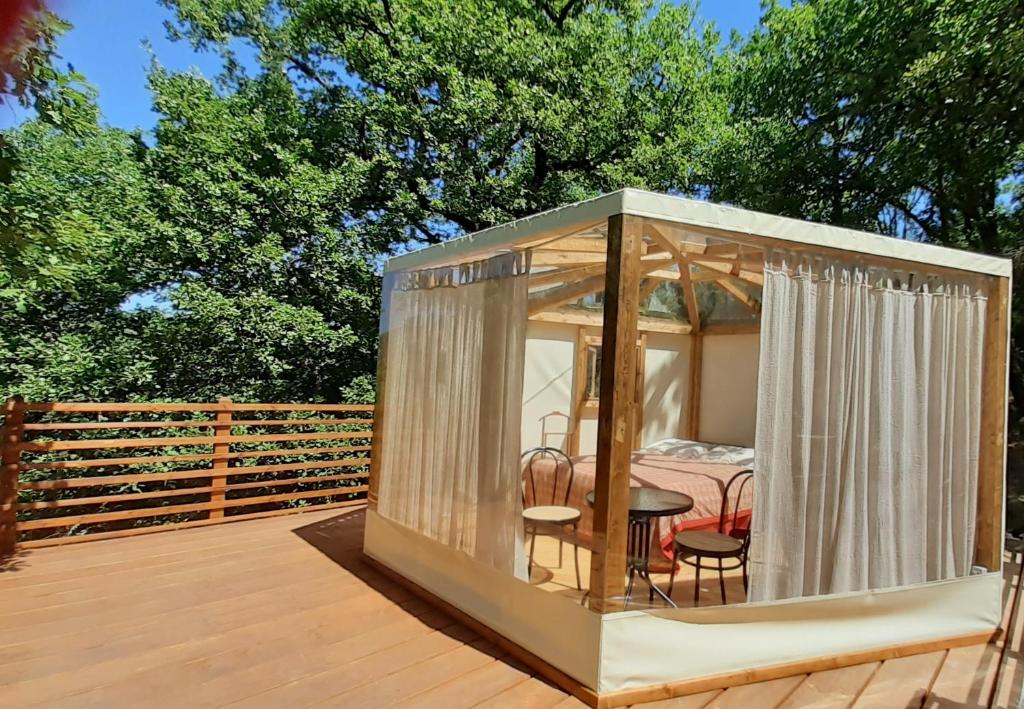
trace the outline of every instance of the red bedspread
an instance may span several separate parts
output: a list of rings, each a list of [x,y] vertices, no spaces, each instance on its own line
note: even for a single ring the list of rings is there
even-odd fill
[[[667,489],[685,493],[694,499],[694,508],[684,515],[658,518],[656,538],[652,544],[651,563],[653,571],[669,571],[672,554],[672,539],[675,533],[686,529],[717,530],[722,500],[726,485],[732,476],[745,468],[740,466],[689,461],[666,455],[635,453],[632,458],[631,473],[631,485]],[[592,540],[593,514],[583,497],[594,488],[595,456],[583,456],[573,459],[575,471],[568,504],[583,511],[579,529],[579,539],[584,547]],[[550,459],[535,461],[533,468],[536,491],[535,501],[527,470],[523,469],[527,505],[562,504],[569,475],[564,464],[558,472],[558,488],[552,503],[552,487],[554,480],[554,463]],[[740,518],[749,520],[753,485],[747,484],[740,502]],[[730,513],[736,503],[730,500]]]

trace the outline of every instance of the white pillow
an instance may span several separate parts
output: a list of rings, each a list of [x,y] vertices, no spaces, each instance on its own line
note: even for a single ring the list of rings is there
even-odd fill
[[[645,452],[669,455],[686,460],[701,460],[707,453],[709,449],[709,445],[698,442],[673,438],[669,438],[654,443],[646,447]]]
[[[655,442],[642,449],[643,453],[670,455],[685,460],[722,464],[738,465],[752,467],[754,460],[754,449],[728,445],[719,445],[674,438],[669,438]]]

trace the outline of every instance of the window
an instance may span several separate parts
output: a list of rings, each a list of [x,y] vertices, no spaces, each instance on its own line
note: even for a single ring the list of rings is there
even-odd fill
[[[584,328],[580,328],[577,344],[574,378],[575,395],[572,428],[574,433],[572,443],[573,454],[579,454],[579,423],[581,419],[595,417],[599,408],[602,353],[602,338],[598,335],[588,334]],[[637,416],[635,438],[639,441],[642,425],[644,393],[644,374],[646,354],[646,335],[642,334],[637,340],[636,411]]]

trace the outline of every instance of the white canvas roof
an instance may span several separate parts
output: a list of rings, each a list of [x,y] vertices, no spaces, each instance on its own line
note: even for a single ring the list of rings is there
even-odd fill
[[[511,248],[547,237],[566,235],[602,222],[614,214],[627,214],[678,223],[701,233],[721,236],[730,233],[839,250],[943,268],[1007,277],[1011,275],[1011,261],[1007,259],[774,215],[702,201],[633,189],[625,189],[493,227],[440,244],[391,258],[385,269],[389,271],[419,268]]]

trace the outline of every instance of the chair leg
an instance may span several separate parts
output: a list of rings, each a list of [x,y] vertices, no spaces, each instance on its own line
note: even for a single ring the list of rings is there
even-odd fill
[[[635,572],[635,567],[631,566],[629,572],[629,576],[624,601],[624,609],[630,600],[634,582]]]
[[[573,536],[574,558],[576,578],[577,589],[581,591],[582,589],[579,560],[579,554],[578,556],[579,549],[577,541],[577,533],[578,529],[576,523],[573,526]]]
[[[749,593],[749,585],[747,565],[747,559],[748,558],[744,557],[741,564],[742,571],[742,575],[743,585],[745,593]]]
[[[694,607],[698,607],[699,603],[700,579],[701,561],[701,557],[696,555],[695,562],[695,570],[694,593]]]
[[[670,573],[670,579],[667,594],[671,599],[674,586],[674,580],[678,563],[678,548],[673,545],[673,550],[672,567]]]
[[[723,561],[720,557],[718,560],[718,572],[719,578],[722,603],[724,606],[726,603],[726,591],[725,586],[723,565]]]
[[[577,589],[581,591],[582,589],[580,569],[579,562],[579,557],[578,553],[579,549],[577,544],[574,543],[573,546],[574,550],[574,554],[575,568]]]

